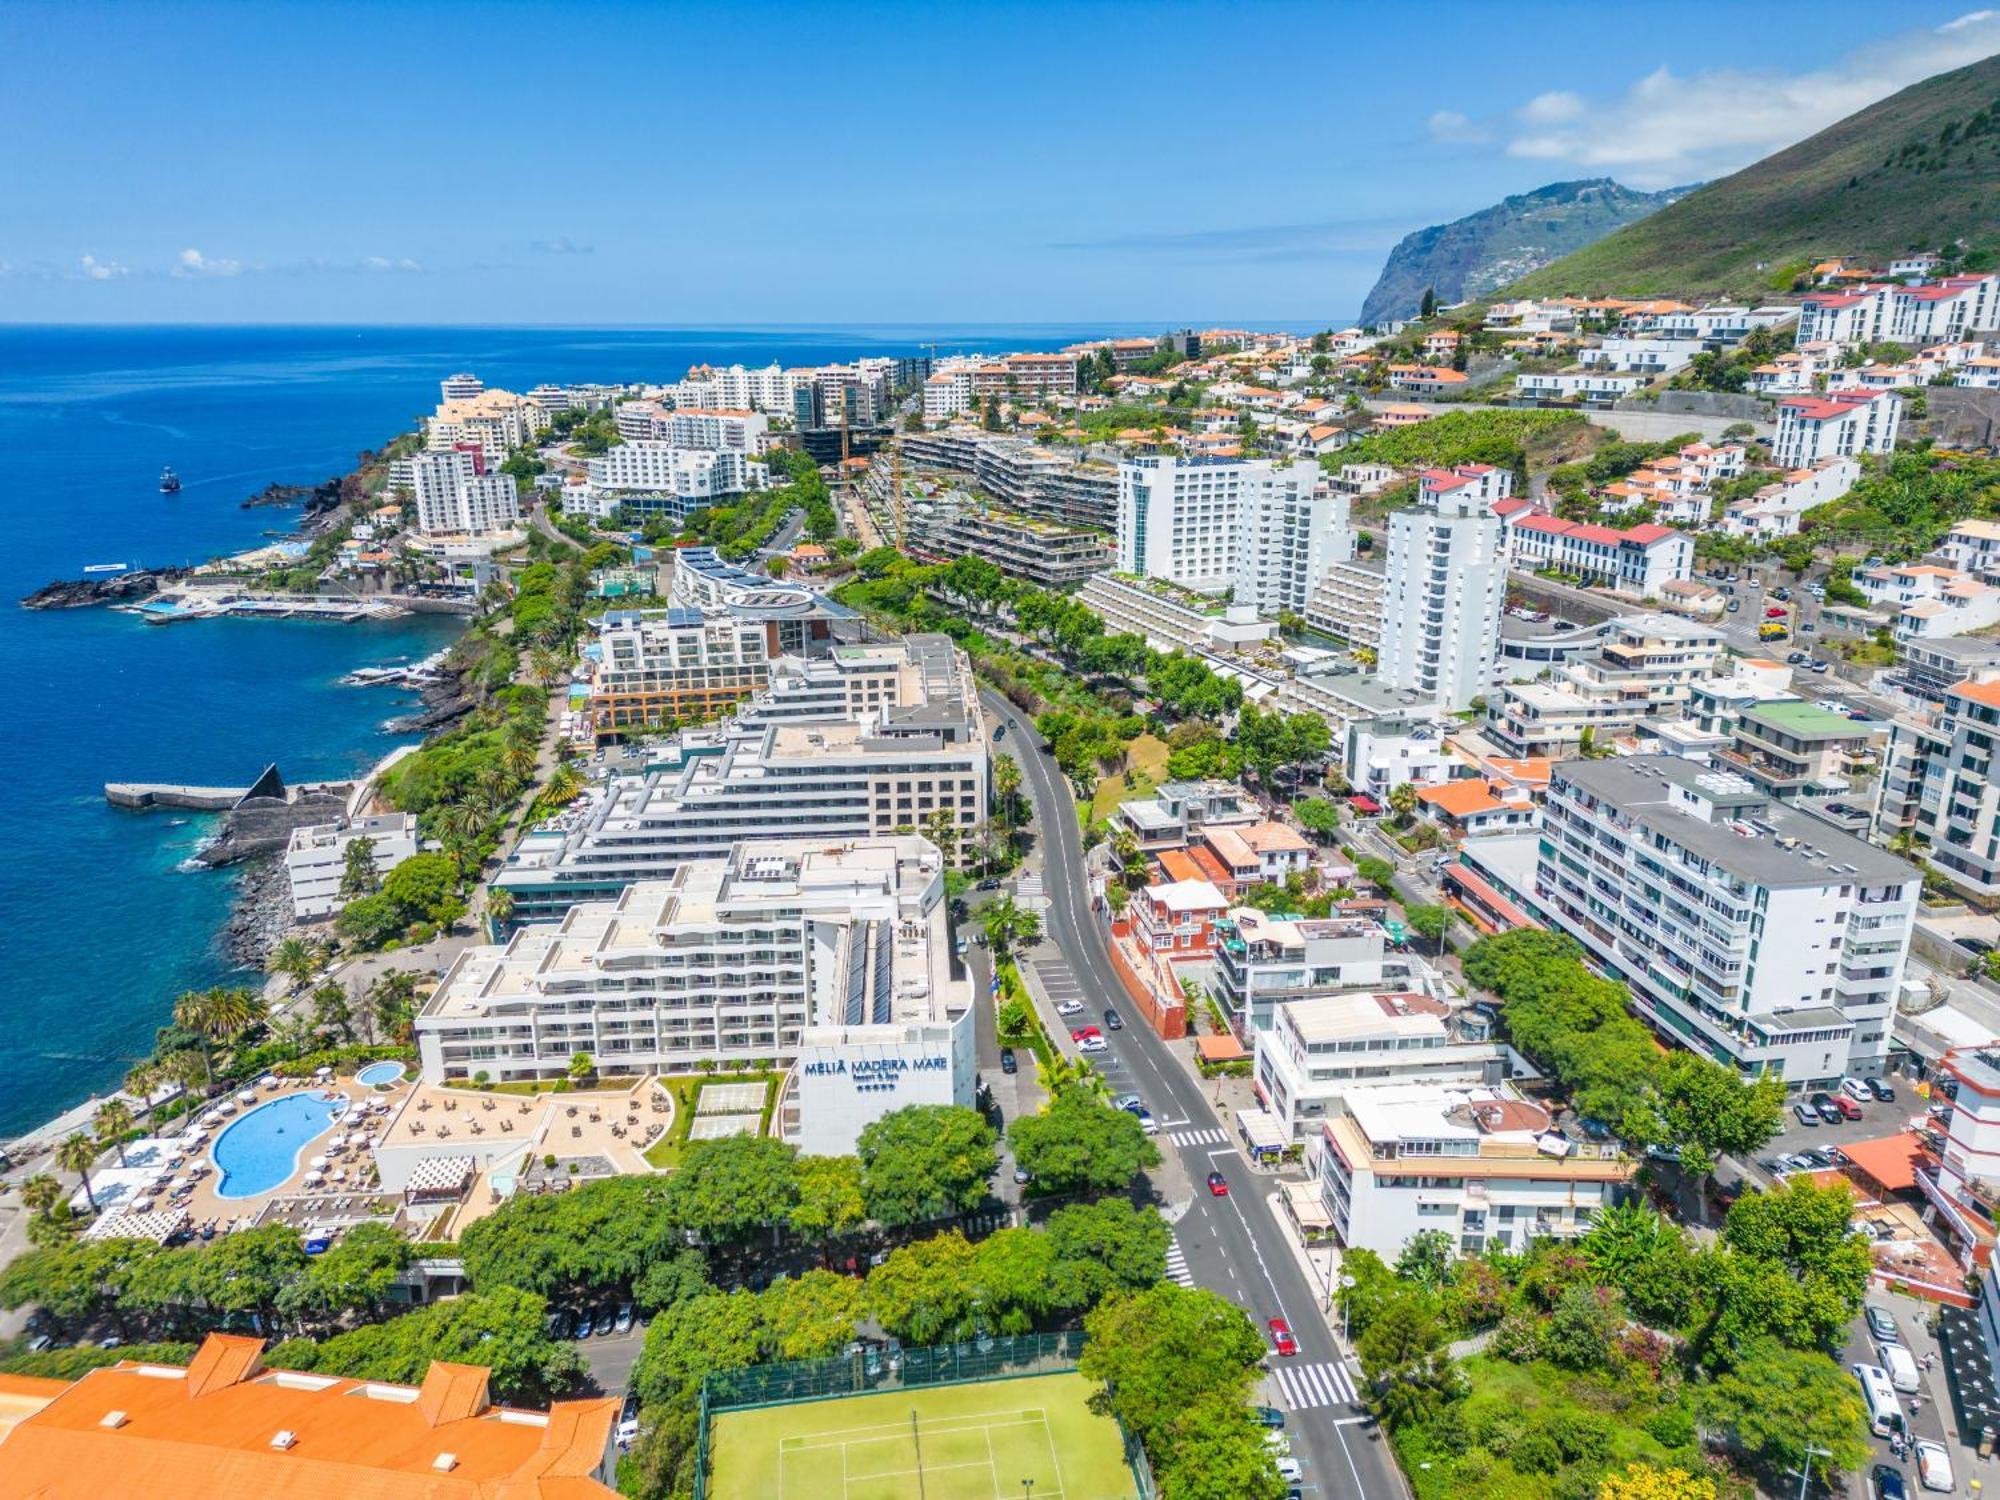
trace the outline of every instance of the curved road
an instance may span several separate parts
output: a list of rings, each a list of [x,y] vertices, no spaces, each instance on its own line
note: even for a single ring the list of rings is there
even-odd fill
[[[1302,1395],[1296,1405],[1273,1387],[1266,1398],[1287,1410],[1286,1431],[1305,1470],[1303,1488],[1306,1496],[1387,1500],[1407,1494],[1386,1439],[1358,1404],[1338,1398],[1354,1390],[1359,1371],[1343,1357],[1324,1315],[1326,1289],[1313,1284],[1267,1198],[1277,1179],[1254,1171],[1235,1143],[1234,1131],[1218,1119],[1198,1080],[1141,1021],[1109,1035],[1114,1051],[1097,1059],[1104,1071],[1125,1074],[1112,1085],[1137,1091],[1160,1126],[1159,1144],[1168,1161],[1161,1175],[1183,1179],[1192,1198],[1172,1229],[1193,1281],[1241,1305],[1261,1329],[1272,1316],[1285,1317],[1300,1344],[1296,1358],[1268,1360]],[[1090,908],[1088,879],[1077,818],[1068,783],[1051,758],[1036,751],[1040,738],[1027,717],[997,693],[981,693],[989,715],[1004,724],[1034,810],[1048,900],[1045,930],[1095,1010],[1125,1001],[1125,993],[1109,962],[1104,925]],[[1220,1170],[1232,1188],[1227,1197],[1212,1197],[1204,1185],[1209,1172]],[[1205,1134],[1200,1144],[1177,1144],[1175,1134]],[[1062,1027],[1056,1016],[1044,1015],[1045,1025]]]

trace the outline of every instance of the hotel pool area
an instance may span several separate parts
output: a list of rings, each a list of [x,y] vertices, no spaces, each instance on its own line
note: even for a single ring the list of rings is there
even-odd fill
[[[364,1066],[355,1076],[357,1082],[367,1087],[382,1087],[403,1081],[406,1071],[405,1066],[391,1059]]]
[[[225,1128],[213,1145],[213,1159],[220,1176],[215,1189],[218,1198],[242,1198],[269,1192],[283,1184],[297,1168],[309,1144],[327,1131],[348,1107],[345,1095],[328,1097],[316,1092],[280,1097],[253,1109]]]

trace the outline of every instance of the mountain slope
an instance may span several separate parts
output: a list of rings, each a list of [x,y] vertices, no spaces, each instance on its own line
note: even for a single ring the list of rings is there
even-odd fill
[[[1815,259],[1842,254],[1878,260],[1908,250],[1939,249],[1961,237],[1979,246],[2000,240],[2000,54],[1967,67],[1929,78],[1733,175],[1708,184],[1663,210],[1512,284],[1510,294],[1719,294],[1743,297],[1788,289],[1794,276]]]
[[[1666,206],[1689,190],[1684,188],[1652,194],[1634,192],[1606,178],[1552,184],[1505,200],[1459,220],[1415,231],[1396,244],[1360,313],[1363,324],[1417,314],[1425,289],[1434,289],[1439,302],[1450,303],[1481,295],[1529,271],[1548,264]]]

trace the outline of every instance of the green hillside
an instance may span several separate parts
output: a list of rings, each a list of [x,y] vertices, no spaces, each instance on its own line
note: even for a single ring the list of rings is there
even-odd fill
[[[1882,259],[1899,252],[1940,248],[1962,238],[1972,248],[1974,265],[1993,264],[2000,247],[2000,60],[1999,56],[1920,82],[1796,144],[1510,284],[1508,295],[1692,294],[1749,297],[1789,289],[1795,276],[1814,260],[1837,255]]]

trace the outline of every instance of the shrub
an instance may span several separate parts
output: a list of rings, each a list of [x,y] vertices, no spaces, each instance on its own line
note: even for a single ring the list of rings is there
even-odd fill
[[[1695,1431],[1694,1417],[1685,1403],[1677,1403],[1662,1409],[1649,1418],[1645,1424],[1645,1432],[1664,1447],[1671,1449],[1685,1448],[1693,1442]]]
[[[1515,1468],[1524,1473],[1552,1474],[1562,1465],[1562,1453],[1552,1434],[1538,1427],[1525,1433],[1507,1456]]]
[[[1490,1347],[1497,1357],[1516,1363],[1531,1363],[1540,1356],[1541,1332],[1539,1321],[1532,1313],[1516,1312],[1503,1319],[1496,1328]]]

